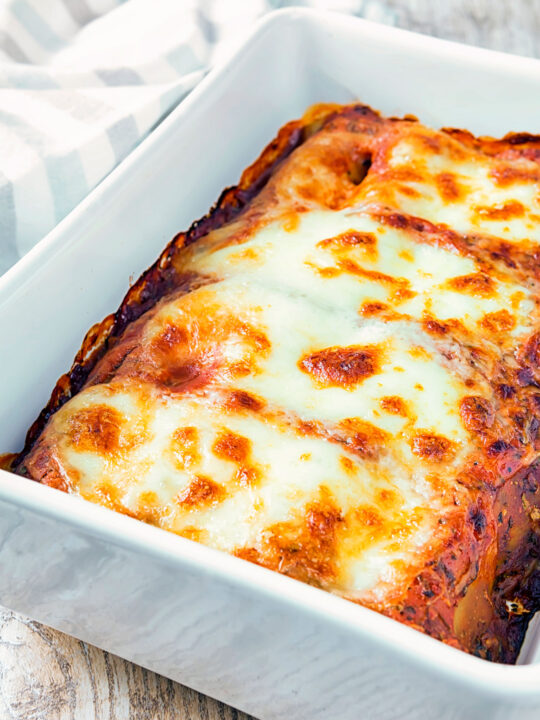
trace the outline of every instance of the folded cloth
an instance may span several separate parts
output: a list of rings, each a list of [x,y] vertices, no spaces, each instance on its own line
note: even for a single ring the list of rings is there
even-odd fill
[[[301,3],[276,0],[77,0],[0,0],[0,275],[28,251],[94,188],[198,83],[212,64],[219,62],[265,12],[287,5],[309,5],[369,16],[380,4],[373,0],[305,0]]]

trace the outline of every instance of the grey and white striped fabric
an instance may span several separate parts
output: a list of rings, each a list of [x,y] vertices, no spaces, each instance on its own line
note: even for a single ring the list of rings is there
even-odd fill
[[[370,0],[306,0],[302,3],[277,0],[69,0],[0,0],[0,274],[26,253],[104,178],[192,89],[211,66],[245,35],[257,18],[272,9],[288,5],[309,5],[370,16]]]

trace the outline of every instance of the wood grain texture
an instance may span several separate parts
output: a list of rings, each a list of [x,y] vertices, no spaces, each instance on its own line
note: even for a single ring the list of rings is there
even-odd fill
[[[110,654],[7,610],[1,610],[0,615],[0,718],[19,720],[173,720],[249,720],[248,716],[158,675]]]
[[[0,609],[0,717],[16,720],[198,720],[249,720],[248,716],[144,669],[9,611]],[[540,57],[540,2],[536,0],[366,0],[359,4],[362,14],[369,19],[436,36],[514,53]]]
[[[366,0],[363,9],[363,14],[366,18],[387,23],[402,28],[447,39],[497,50],[528,56],[540,57],[540,3],[536,0]]]

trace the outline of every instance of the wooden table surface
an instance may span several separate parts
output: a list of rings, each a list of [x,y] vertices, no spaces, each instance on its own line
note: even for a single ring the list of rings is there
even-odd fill
[[[248,716],[169,680],[10,611],[0,608],[0,719],[9,718],[20,720],[204,720],[249,720]],[[360,5],[365,18],[445,38],[519,54],[540,57],[540,0],[364,0]]]

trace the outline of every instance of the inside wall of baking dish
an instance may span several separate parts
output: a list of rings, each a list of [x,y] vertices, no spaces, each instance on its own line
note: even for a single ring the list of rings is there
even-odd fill
[[[379,25],[375,33],[371,23],[337,14],[332,27],[315,21],[312,15],[304,25],[306,51],[309,55],[308,63],[311,101],[349,102],[359,100],[389,116],[416,115],[422,122],[434,127],[463,127],[474,133],[501,136],[510,131],[540,133],[540,61],[481,50]],[[339,28],[339,42],[336,41],[336,28]],[[359,29],[362,37],[359,43]]]
[[[247,45],[240,60],[229,67],[226,75],[213,81],[212,92],[186,101],[184,110],[169,119],[151,138],[152,152],[138,151],[124,165],[130,172],[114,173],[82,207],[76,210],[39,247],[0,280],[0,334],[4,349],[0,379],[0,450],[19,450],[26,430],[45,403],[58,376],[68,368],[87,328],[117,307],[130,281],[150,265],[173,234],[205,213],[224,187],[233,183],[284,122],[299,115],[310,103],[360,100],[388,114],[414,113],[430,125],[460,125],[476,131],[496,134],[522,129],[540,132],[540,73],[520,62],[515,73],[487,61],[471,68],[464,57],[461,68],[454,55],[447,64],[434,52],[432,62],[426,62],[426,51],[401,46],[409,42],[390,30],[386,44],[371,39],[370,24],[363,25],[361,44],[358,39],[358,28],[347,28],[350,18],[334,20],[340,27],[339,41],[333,30],[335,24],[302,22],[302,30],[281,25],[277,35],[269,24],[255,45]],[[540,660],[531,631],[522,658],[529,663]],[[219,114],[219,133],[214,118]]]

